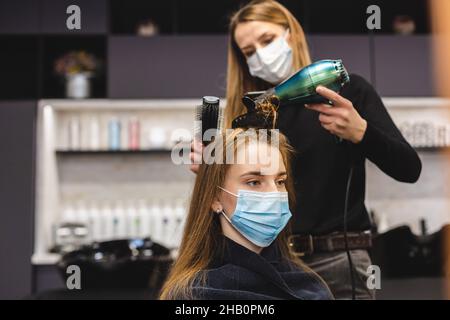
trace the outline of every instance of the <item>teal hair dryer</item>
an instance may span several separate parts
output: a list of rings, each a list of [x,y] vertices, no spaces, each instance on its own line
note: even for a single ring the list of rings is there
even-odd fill
[[[320,85],[328,88],[336,92],[340,92],[341,88],[350,81],[349,76],[341,60],[320,60],[309,65],[301,69],[290,77],[275,87],[263,92],[250,92],[245,95],[252,99],[256,104],[268,98],[278,101],[280,106],[291,104],[301,104],[324,103],[328,103],[328,100],[316,93],[316,88]]]

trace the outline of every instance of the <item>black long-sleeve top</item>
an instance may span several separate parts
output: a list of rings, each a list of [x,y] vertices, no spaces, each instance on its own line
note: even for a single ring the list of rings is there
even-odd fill
[[[296,196],[296,207],[293,211],[293,232],[297,234],[326,234],[343,229],[343,218],[347,179],[352,165],[353,175],[350,186],[347,225],[348,231],[362,231],[371,228],[370,219],[364,203],[365,197],[365,162],[367,158],[385,173],[398,181],[412,183],[418,180],[421,170],[421,162],[416,152],[404,138],[390,117],[380,97],[371,85],[362,77],[352,74],[349,83],[344,86],[340,94],[351,101],[358,112],[367,122],[367,129],[361,142],[357,144],[346,141],[337,144],[337,139],[320,125],[318,112],[307,109],[300,105],[282,106],[279,110],[278,128],[285,134],[296,151],[292,165]]]

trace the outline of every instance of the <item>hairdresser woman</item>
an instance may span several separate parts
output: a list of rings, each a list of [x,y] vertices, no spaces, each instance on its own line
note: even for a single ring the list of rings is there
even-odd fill
[[[405,140],[391,119],[381,99],[372,86],[360,76],[351,73],[349,83],[337,94],[325,88],[318,88],[317,92],[334,103],[332,108],[322,104],[282,106],[279,110],[278,127],[288,138],[297,153],[293,163],[293,173],[296,195],[296,208],[293,214],[293,236],[290,242],[303,261],[324,279],[337,299],[347,299],[352,297],[352,278],[357,299],[374,299],[374,292],[366,287],[367,268],[371,263],[368,251],[371,245],[370,220],[365,204],[365,159],[369,160],[387,175],[401,182],[414,183],[419,177],[421,170],[421,162],[416,152]],[[302,67],[311,63],[305,35],[299,23],[287,9],[275,1],[265,0],[251,1],[232,16],[229,29],[230,37],[228,52],[226,124],[230,125],[231,120],[245,111],[240,99],[245,92],[264,90],[278,84]],[[346,255],[344,237],[344,207],[348,180],[349,188],[347,219],[347,236],[351,259]],[[202,149],[198,143],[194,143],[191,158],[198,157]],[[336,136],[340,137],[343,142],[337,143]],[[197,171],[197,166],[191,166],[192,171]],[[350,168],[354,168],[349,180]],[[354,267],[349,268],[351,260]]]

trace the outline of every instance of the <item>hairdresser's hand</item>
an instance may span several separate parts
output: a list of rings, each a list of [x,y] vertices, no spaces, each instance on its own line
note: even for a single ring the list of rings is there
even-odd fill
[[[202,159],[203,145],[200,141],[194,140],[191,143],[191,151],[189,156],[192,164],[190,165],[190,169],[193,173],[197,174],[199,167],[199,163],[201,163]]]
[[[337,93],[323,86],[318,86],[316,92],[332,102],[333,106],[325,104],[314,104],[304,105],[309,109],[314,110],[320,113],[319,120],[322,126],[331,133],[354,143],[359,143],[364,136],[367,126],[367,122],[359,114],[354,107],[351,101],[343,97]]]

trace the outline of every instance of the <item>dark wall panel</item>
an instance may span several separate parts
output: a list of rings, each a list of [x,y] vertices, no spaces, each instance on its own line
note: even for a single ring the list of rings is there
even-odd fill
[[[31,34],[38,33],[39,21],[38,11],[39,5],[39,1],[35,0],[0,0],[0,34]]]
[[[34,270],[35,280],[34,278],[35,286],[35,291],[34,295],[38,296],[44,292],[51,290],[66,289],[65,283],[59,271],[55,265],[40,265],[34,266]]]
[[[167,37],[161,36],[152,38],[124,37],[117,36],[109,38],[109,58],[108,65],[109,75],[108,84],[109,88],[108,92],[111,98],[178,98],[197,97],[205,95],[213,95],[224,96],[226,80],[226,48],[227,40],[226,36],[177,36]]]
[[[375,36],[375,71],[377,88],[381,95],[386,96],[431,96],[435,94],[434,90],[432,66],[431,36]]]
[[[33,228],[34,192],[34,150],[36,105],[36,101],[18,101],[16,102],[0,102],[0,161],[0,263],[0,299],[22,298],[31,293],[31,263]]]
[[[330,35],[312,35],[307,38],[310,48],[312,60],[315,61],[323,59],[342,59],[349,73],[355,73],[361,75],[369,81],[371,80],[370,55],[369,36],[348,36],[342,35],[338,36]]]

